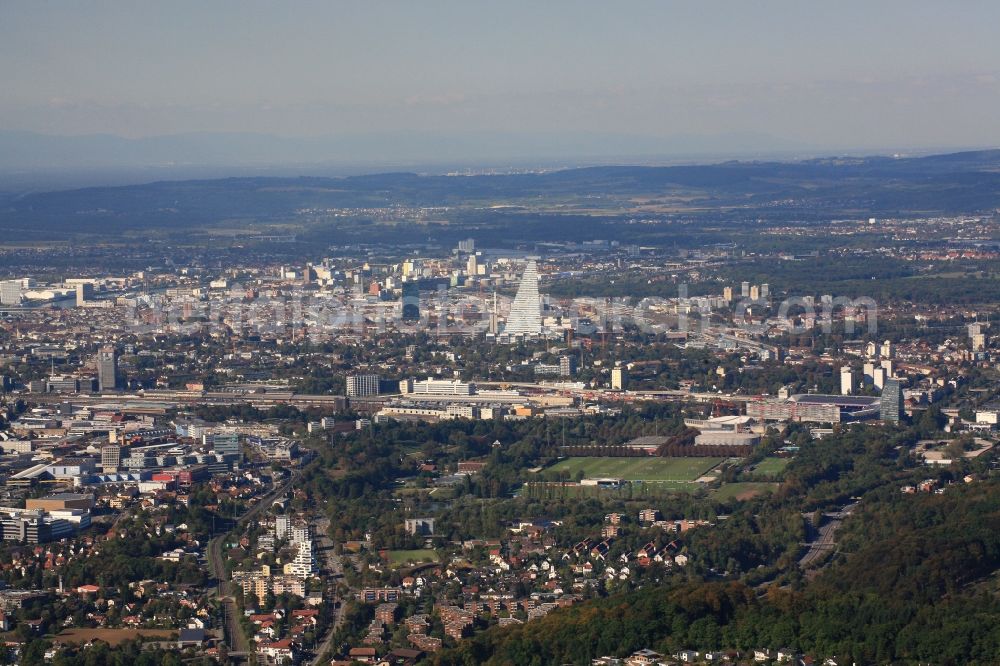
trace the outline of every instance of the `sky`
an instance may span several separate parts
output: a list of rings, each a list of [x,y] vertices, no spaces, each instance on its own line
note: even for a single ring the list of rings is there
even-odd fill
[[[1000,2],[851,1],[559,1],[260,2],[253,0],[127,2],[0,0],[0,130],[24,130],[59,135],[106,133],[131,138],[194,132],[248,132],[300,137],[377,133],[613,133],[655,137],[759,133],[791,145],[827,148],[973,146],[1000,146]]]

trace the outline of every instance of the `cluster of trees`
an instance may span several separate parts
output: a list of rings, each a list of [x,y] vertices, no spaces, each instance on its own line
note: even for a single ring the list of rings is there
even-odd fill
[[[684,544],[692,558],[684,578],[672,577],[627,594],[616,594],[555,612],[543,619],[508,629],[492,629],[435,656],[433,664],[583,664],[600,655],[623,655],[645,646],[668,653],[682,648],[709,649],[792,648],[821,657],[832,656],[859,663],[915,662],[948,663],[992,662],[1000,651],[1000,635],[994,629],[1000,619],[1000,603],[992,577],[1000,566],[1000,479],[988,475],[987,461],[968,462],[964,469],[927,470],[911,456],[912,445],[932,426],[933,416],[909,428],[849,428],[820,441],[806,444],[785,470],[785,482],[775,494],[742,504],[713,528],[690,531]],[[804,577],[798,562],[809,530],[808,512],[838,509],[853,498],[861,498],[853,516],[840,527],[837,552],[815,578]],[[931,474],[947,486],[946,493],[906,495],[899,489]],[[960,483],[962,474],[976,470],[982,477],[972,483]]]

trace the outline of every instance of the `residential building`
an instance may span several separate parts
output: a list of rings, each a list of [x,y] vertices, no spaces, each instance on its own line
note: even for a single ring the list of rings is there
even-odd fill
[[[346,378],[346,393],[347,397],[358,397],[378,395],[380,381],[378,375],[370,374],[362,375],[348,375]]]
[[[626,369],[621,366],[615,366],[611,372],[611,388],[614,390],[626,390],[628,386],[628,374]]]

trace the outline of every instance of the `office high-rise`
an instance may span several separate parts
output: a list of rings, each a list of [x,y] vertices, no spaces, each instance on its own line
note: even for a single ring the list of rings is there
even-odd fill
[[[113,347],[109,346],[104,346],[98,353],[97,364],[99,387],[100,391],[114,390],[118,386],[117,367],[117,360],[116,353]]]
[[[416,281],[411,280],[403,283],[402,288],[402,319],[408,321],[415,321],[420,319],[420,305],[419,286]]]
[[[122,454],[123,448],[116,444],[109,444],[101,447],[101,462],[104,473],[116,473],[121,465]]]
[[[531,336],[538,335],[542,332],[541,313],[541,304],[538,289],[539,279],[535,260],[531,260],[526,265],[503,332],[509,335],[526,335]]]
[[[899,380],[891,379],[885,381],[880,400],[880,418],[884,421],[899,423],[902,418],[904,407],[904,399],[902,387]]]
[[[76,307],[82,307],[94,297],[94,286],[90,283],[78,283],[76,286]]]
[[[22,284],[20,280],[0,281],[0,305],[15,305],[20,304],[22,297]]]

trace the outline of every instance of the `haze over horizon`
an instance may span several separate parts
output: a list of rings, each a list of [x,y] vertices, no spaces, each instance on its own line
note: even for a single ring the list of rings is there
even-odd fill
[[[967,3],[963,12],[933,2],[837,3],[826,7],[779,1],[753,4],[636,2],[623,6],[592,2],[508,3],[496,7],[454,2],[272,5],[260,2],[181,3],[7,4],[0,8],[0,169],[110,167],[137,164],[221,165],[411,163],[513,160],[601,160],[795,153],[971,148],[1000,146],[1000,47],[992,37],[1000,7],[988,2]]]

